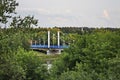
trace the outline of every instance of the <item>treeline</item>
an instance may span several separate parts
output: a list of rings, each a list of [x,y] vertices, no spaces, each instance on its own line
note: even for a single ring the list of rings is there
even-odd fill
[[[83,32],[86,33],[91,33],[98,30],[106,30],[109,31],[107,30],[112,31],[118,31],[120,29],[118,28],[96,28],[82,27],[60,27],[61,31],[65,33],[74,33],[83,34]]]

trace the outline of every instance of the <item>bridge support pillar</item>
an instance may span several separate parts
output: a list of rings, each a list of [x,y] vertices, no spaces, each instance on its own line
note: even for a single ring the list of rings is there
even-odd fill
[[[48,55],[55,54],[61,54],[61,50],[52,50],[48,49],[46,54]]]
[[[50,55],[50,50],[47,50],[47,55]]]
[[[61,50],[58,50],[58,54],[61,54]]]

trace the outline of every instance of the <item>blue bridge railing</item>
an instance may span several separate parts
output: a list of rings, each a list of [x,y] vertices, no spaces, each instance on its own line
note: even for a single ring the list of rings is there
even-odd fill
[[[66,45],[62,46],[64,45],[57,46],[59,45],[50,45],[50,47],[47,46],[49,45],[32,45],[29,47],[36,49],[49,49],[47,48],[54,49],[61,49],[68,48],[68,46]]]

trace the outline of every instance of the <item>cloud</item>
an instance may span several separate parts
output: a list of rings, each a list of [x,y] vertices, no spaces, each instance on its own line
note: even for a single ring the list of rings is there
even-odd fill
[[[50,10],[43,8],[17,8],[17,11],[20,12],[27,12],[25,11],[31,12],[35,12],[40,14],[49,15],[70,15],[72,12],[72,10],[68,9],[59,10],[55,10],[49,9]]]
[[[65,12],[68,13],[72,13],[72,10],[68,9],[66,9]]]
[[[103,12],[103,17],[107,19],[110,19],[110,17],[109,13],[105,8]]]
[[[56,17],[54,18],[48,18],[49,22],[52,24],[59,25],[60,24],[64,24],[68,22],[69,20],[65,18],[61,17]]]
[[[32,12],[36,12],[42,14],[50,14],[50,11],[42,8],[18,8],[17,11],[20,12],[25,12],[23,11],[27,12],[25,11]]]
[[[17,11],[35,11],[35,8],[30,9],[32,8],[17,8]]]

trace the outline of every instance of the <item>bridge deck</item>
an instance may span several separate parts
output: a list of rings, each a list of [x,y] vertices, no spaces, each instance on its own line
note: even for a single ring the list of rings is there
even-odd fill
[[[68,48],[68,46],[63,46],[59,45],[61,46],[54,45],[50,45],[50,47],[47,46],[49,45],[31,45],[30,47],[33,49],[50,49],[48,48],[53,49],[61,49]]]

